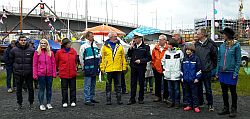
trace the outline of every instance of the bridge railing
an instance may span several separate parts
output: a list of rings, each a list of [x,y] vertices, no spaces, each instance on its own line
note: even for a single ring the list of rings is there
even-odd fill
[[[104,18],[89,16],[88,17],[88,21],[90,22],[107,23],[108,21],[108,24],[116,25],[120,26],[131,27],[136,28],[137,26],[137,24],[121,21],[116,20],[112,19],[108,19],[108,20]],[[85,21],[85,15],[79,15],[71,13],[57,12],[56,11],[56,15],[61,19],[65,19],[69,18],[70,20]],[[17,15],[17,13],[18,15],[20,10],[19,7],[6,6],[2,6],[2,8],[6,9],[8,11],[13,13]],[[31,15],[36,16],[40,16],[41,11],[39,7],[38,7],[31,12]],[[32,10],[31,8],[24,8],[22,9],[23,15],[24,16]],[[52,15],[52,12],[51,12],[47,10],[45,12],[46,15]]]

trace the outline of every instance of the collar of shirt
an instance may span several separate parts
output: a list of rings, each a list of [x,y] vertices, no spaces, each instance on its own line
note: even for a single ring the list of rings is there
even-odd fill
[[[142,42],[140,44],[136,45],[138,49],[141,45],[142,43]]]

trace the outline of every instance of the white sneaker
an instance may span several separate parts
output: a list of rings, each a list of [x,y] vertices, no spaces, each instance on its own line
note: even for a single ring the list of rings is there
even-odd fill
[[[14,92],[13,91],[10,87],[7,92],[10,93]]]
[[[71,107],[75,107],[76,105],[76,103],[72,102],[71,105]]]
[[[52,109],[53,108],[51,104],[48,104],[46,105],[48,109]]]
[[[65,108],[68,106],[67,103],[64,103],[63,106]]]
[[[44,105],[40,105],[40,109],[41,111],[45,111],[46,109]]]

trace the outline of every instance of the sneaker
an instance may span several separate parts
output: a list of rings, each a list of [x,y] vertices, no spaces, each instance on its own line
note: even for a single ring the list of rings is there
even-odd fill
[[[68,106],[67,103],[63,103],[62,107],[63,106],[65,108]]]
[[[51,104],[48,104],[46,105],[48,109],[52,109],[53,108]]]
[[[188,106],[186,107],[182,110],[187,111],[192,110],[192,107]]]
[[[194,108],[194,112],[199,113],[200,111],[199,107],[195,107],[197,108]]]
[[[99,103],[99,101],[93,100],[90,101],[93,103]]]
[[[7,91],[8,93],[12,93],[13,91],[10,87]]]
[[[44,105],[40,105],[40,109],[41,111],[45,111],[46,109]]]
[[[72,102],[71,105],[71,107],[75,107],[76,105],[76,103]]]
[[[229,117],[233,118],[237,116],[237,112],[236,108],[232,108],[230,113],[229,116]]]
[[[209,111],[214,111],[214,109],[213,105],[209,105]]]

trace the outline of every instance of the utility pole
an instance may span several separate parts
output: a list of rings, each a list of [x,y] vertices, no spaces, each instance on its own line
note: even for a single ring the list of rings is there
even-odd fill
[[[106,19],[107,17],[106,25],[108,25],[108,9],[107,4],[107,0],[106,1]]]
[[[137,28],[138,26],[138,0],[137,1]]]
[[[54,1],[54,11],[56,14],[55,6],[56,2],[55,4],[55,0]]]
[[[85,26],[85,30],[87,30],[88,26],[88,2],[89,1],[85,0],[85,24],[86,22]]]
[[[23,4],[22,0],[20,0],[20,33],[22,34],[23,21],[22,16],[22,4]]]
[[[157,27],[157,7],[156,9],[156,29]]]

